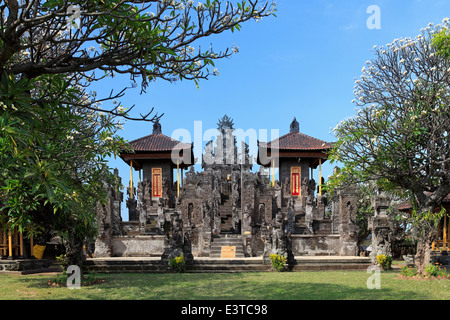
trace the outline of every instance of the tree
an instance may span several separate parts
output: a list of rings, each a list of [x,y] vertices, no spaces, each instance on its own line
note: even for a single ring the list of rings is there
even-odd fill
[[[173,81],[188,79],[196,82],[218,72],[214,68],[214,60],[225,58],[238,51],[236,46],[217,52],[211,47],[194,49],[198,41],[228,30],[240,30],[240,23],[253,19],[257,20],[275,13],[275,5],[258,1],[226,2],[217,0],[194,4],[193,0],[139,0],[133,1],[115,0],[70,1],[62,0],[8,0],[0,3],[0,220],[5,228],[18,227],[22,230],[29,228],[58,231],[66,239],[68,264],[80,264],[82,259],[81,250],[84,239],[95,235],[95,204],[106,200],[103,182],[115,183],[106,162],[106,156],[116,155],[126,148],[125,142],[115,134],[121,125],[117,117],[135,120],[154,121],[161,117],[151,108],[136,118],[130,116],[131,107],[126,108],[114,102],[112,107],[102,107],[102,103],[122,97],[126,89],[101,98],[87,92],[90,83],[119,73],[129,75],[134,87],[139,79],[143,93],[151,81],[158,79]]]
[[[431,243],[436,237],[436,225],[443,214],[434,212],[445,196],[450,193],[450,112],[448,106],[450,102],[449,84],[450,80],[450,61],[438,54],[435,46],[432,45],[432,35],[441,31],[443,27],[430,25],[415,38],[396,39],[385,47],[374,47],[375,57],[363,67],[361,78],[356,81],[354,93],[357,107],[357,115],[340,122],[334,130],[338,140],[334,147],[331,157],[334,161],[341,161],[344,166],[340,172],[334,176],[330,184],[336,186],[342,183],[355,183],[363,181],[376,181],[379,188],[408,196],[413,205],[414,211],[411,218],[414,225],[420,235],[417,248],[416,262],[419,272],[423,272],[430,259]]]
[[[0,200],[3,204],[0,208],[1,225],[6,229],[17,227],[22,231],[41,230],[43,239],[49,240],[50,231],[57,232],[65,240],[68,263],[81,265],[82,259],[81,255],[83,242],[96,236],[95,207],[98,201],[102,202],[106,200],[103,182],[114,183],[113,175],[108,171],[107,157],[118,154],[122,150],[127,148],[124,140],[115,134],[121,124],[111,116],[100,114],[89,109],[77,108],[61,103],[61,101],[78,100],[85,95],[82,89],[71,87],[62,75],[41,76],[31,80],[25,79],[17,80],[12,76],[3,75],[0,85]]]
[[[172,81],[187,79],[197,81],[216,73],[213,60],[225,58],[239,50],[234,46],[223,51],[216,52],[212,47],[195,49],[194,45],[200,40],[228,30],[239,30],[242,23],[251,19],[258,19],[274,14],[276,7],[274,3],[262,3],[257,0],[244,1],[234,4],[228,1],[208,0],[204,3],[185,0],[102,0],[84,1],[50,0],[46,1],[34,0],[9,0],[0,5],[0,69],[10,74],[28,78],[32,78],[45,74],[75,74],[84,79],[86,84],[117,73],[129,75],[134,87],[139,78],[143,91],[152,80],[161,79]],[[143,114],[137,119],[153,121],[159,116],[151,110]],[[115,108],[102,111],[122,116]],[[106,98],[116,98],[124,95],[121,91]],[[24,56],[23,60],[16,57]]]

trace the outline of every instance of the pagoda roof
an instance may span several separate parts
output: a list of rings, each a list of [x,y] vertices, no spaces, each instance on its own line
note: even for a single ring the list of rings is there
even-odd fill
[[[294,118],[290,125],[290,132],[280,137],[276,140],[271,141],[267,143],[259,143],[259,147],[270,149],[275,149],[291,151],[329,151],[332,147],[332,143],[326,142],[322,140],[309,136],[300,132],[299,128],[299,124],[295,117]]]
[[[259,146],[272,149],[286,150],[305,151],[327,151],[332,148],[332,143],[327,142],[307,135],[299,132],[290,132],[278,138],[278,143],[275,143],[275,141],[271,141],[267,143],[260,142]]]
[[[316,168],[321,163],[323,163],[327,160],[329,151],[333,148],[333,143],[327,142],[307,135],[300,132],[298,122],[295,117],[290,125],[290,132],[276,139],[266,143],[264,142],[258,142],[258,148],[267,150],[267,156],[271,156],[273,150],[277,152],[279,158],[306,158],[312,168]],[[262,163],[262,159],[260,159],[260,151],[258,154],[257,163],[264,166],[270,165],[270,163]]]
[[[159,151],[157,152],[166,151],[179,150],[184,149],[188,149],[192,147],[192,144],[188,143],[182,143],[179,141],[169,137],[161,133],[153,133],[146,136],[129,142],[129,143],[135,152],[152,152]]]
[[[178,151],[178,157],[181,157],[186,152],[191,155],[189,163],[184,163],[181,158],[180,166],[187,167],[194,163],[193,152],[192,153],[193,143],[183,143],[177,140],[162,134],[159,120],[154,123],[152,134],[142,137],[132,141],[128,142],[133,152],[124,152],[119,155],[126,163],[130,165],[132,160],[135,167],[142,167],[143,161],[148,160],[170,160],[173,162],[178,159],[172,159],[172,151]]]

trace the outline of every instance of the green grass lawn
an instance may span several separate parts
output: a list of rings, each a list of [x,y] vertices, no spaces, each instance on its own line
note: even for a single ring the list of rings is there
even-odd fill
[[[70,290],[66,287],[48,287],[47,281],[53,275],[22,275],[0,274],[0,299],[18,299],[22,300],[35,299],[95,299],[107,300],[111,299],[120,300],[124,299],[179,300],[201,299],[206,300],[271,300],[275,299],[288,300],[312,300],[316,299],[327,300],[391,300],[413,300],[417,299],[450,300],[450,280],[411,280],[397,279],[398,271],[381,272],[381,289],[368,289],[366,283],[370,275],[364,271],[337,271],[335,272],[292,272],[242,273],[228,274],[224,273],[206,274],[196,274],[192,273],[176,274],[106,274],[97,275],[104,279],[105,283]]]

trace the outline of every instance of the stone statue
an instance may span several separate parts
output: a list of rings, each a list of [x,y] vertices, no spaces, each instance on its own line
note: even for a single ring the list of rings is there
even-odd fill
[[[152,206],[151,186],[150,181],[149,182],[148,178],[145,178],[143,182],[143,191],[144,189],[143,201],[146,206],[146,208],[150,208],[151,204]]]
[[[305,223],[308,230],[311,234],[314,234],[314,231],[312,226],[313,222],[313,218],[314,201],[313,196],[309,195],[306,198],[305,217]]]
[[[157,219],[161,232],[165,232],[165,223],[166,221],[165,216],[163,199],[161,198],[162,197],[158,198],[158,204],[157,213],[158,217]]]
[[[294,232],[295,220],[294,200],[292,197],[291,197],[288,201],[288,219],[287,228],[286,232],[290,232],[292,233]]]
[[[207,202],[205,201],[203,201],[202,206],[202,207],[203,226],[207,229],[204,231],[210,231],[211,229],[211,210]]]
[[[308,183],[308,195],[314,197],[314,193],[316,188],[316,184],[314,179],[310,179]]]
[[[191,251],[191,247],[190,238],[189,234],[185,234],[183,231],[183,222],[180,216],[179,212],[176,211],[171,214],[170,219],[170,225],[169,230],[166,231],[165,236],[164,250],[160,260],[165,261],[184,255],[186,261],[192,261],[193,257]]]
[[[147,215],[145,210],[140,210],[139,217],[140,233],[143,234],[145,233],[147,219]]]
[[[243,215],[243,226],[244,230],[249,231],[251,231],[252,225],[252,219],[251,208],[250,204],[246,204],[244,208]]]
[[[285,256],[286,252],[285,229],[285,223],[283,215],[281,211],[277,213],[273,222],[272,229],[271,240],[272,242],[271,253],[280,255]]]

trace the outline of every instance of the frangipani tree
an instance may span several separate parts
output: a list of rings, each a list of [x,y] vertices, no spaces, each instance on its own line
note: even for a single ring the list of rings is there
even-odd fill
[[[119,74],[129,75],[133,87],[141,83],[142,93],[153,80],[160,79],[169,81],[190,80],[196,82],[218,74],[213,61],[231,56],[239,50],[235,45],[216,52],[211,46],[201,48],[199,41],[228,30],[239,30],[243,22],[273,15],[276,9],[276,4],[257,0],[243,1],[208,0],[196,2],[189,0],[47,0],[7,0],[0,2],[0,221],[6,229],[16,225],[23,230],[33,223],[65,233],[69,243],[69,264],[80,264],[83,238],[95,234],[95,203],[106,200],[106,194],[102,191],[104,180],[112,177],[106,162],[108,156],[116,155],[125,148],[125,141],[116,135],[121,118],[136,120],[154,121],[161,116],[153,113],[153,108],[144,111],[136,118],[130,116],[132,107],[109,101],[122,97],[126,89],[102,98],[87,90],[91,82]]]
[[[430,258],[431,243],[436,237],[436,225],[444,212],[434,213],[435,209],[450,192],[450,86],[450,61],[439,54],[432,42],[433,35],[448,28],[448,23],[436,26],[429,25],[415,38],[397,39],[383,47],[374,47],[375,59],[366,62],[362,70],[362,76],[356,82],[354,91],[357,114],[351,118],[341,121],[334,130],[338,140],[333,149],[331,158],[345,165],[333,178],[330,183],[330,188],[337,187],[342,183],[355,183],[374,180],[381,189],[407,194],[414,207],[412,221],[420,236],[417,250],[416,261],[419,272],[423,272]]]
[[[201,40],[228,30],[239,30],[243,22],[273,15],[276,9],[276,4],[257,0],[243,1],[231,1],[209,0],[197,2],[190,0],[94,0],[90,1],[74,0],[7,0],[0,5],[0,69],[10,74],[28,78],[32,78],[45,74],[64,74],[79,75],[84,80],[77,83],[84,84],[117,74],[128,74],[134,86],[140,81],[143,91],[150,82],[159,79],[174,81],[186,79],[197,82],[219,72],[214,67],[214,60],[228,57],[239,50],[234,45],[219,51],[214,50],[210,44],[205,48],[197,44]],[[151,109],[141,114],[140,120],[154,121],[158,116]],[[104,111],[127,118],[127,115],[118,113],[116,107],[103,109]],[[122,97],[122,91],[100,99]]]

